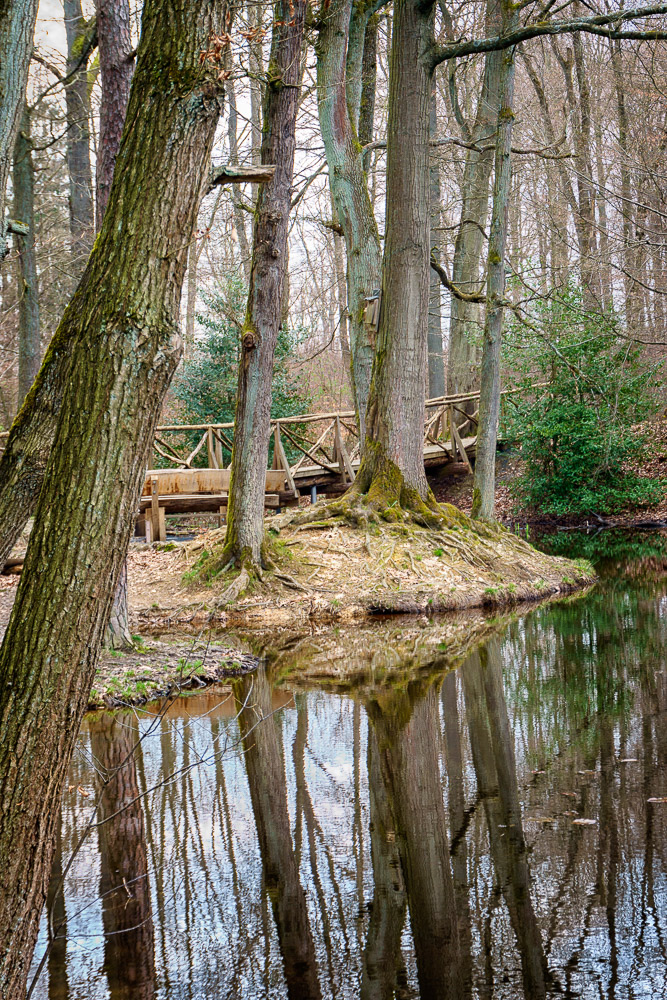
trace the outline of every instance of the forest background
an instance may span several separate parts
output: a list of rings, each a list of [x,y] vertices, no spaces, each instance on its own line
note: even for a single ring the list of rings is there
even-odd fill
[[[515,350],[504,353],[505,386],[559,363],[557,326],[570,316],[575,327],[586,311],[587,335],[604,333],[612,316],[648,362],[662,363],[667,342],[667,216],[664,163],[667,106],[665,45],[578,34],[527,41],[516,60],[512,170],[507,241],[508,299],[514,305]],[[86,34],[94,20],[94,6],[74,0],[41,0],[28,91],[29,129],[15,164],[12,217],[27,215],[22,176],[33,174],[34,238],[26,254],[17,241],[0,271],[0,423],[8,428],[82,271],[94,234],[94,180],[99,138],[100,65],[96,49]],[[435,73],[431,107],[431,239],[433,262],[429,311],[429,397],[478,387],[484,305],[459,299],[445,285],[448,280],[471,298],[483,290],[493,177],[496,107],[487,86],[488,58],[473,54],[441,64]],[[307,35],[303,46],[289,248],[287,315],[278,352],[273,416],[353,407],[350,354],[351,322],[343,233],[333,207],[318,111],[316,55]],[[202,200],[195,239],[190,247],[182,311],[186,354],[165,403],[165,419],[202,422],[231,419],[234,407],[240,332],[250,271],[255,184],[214,187]],[[226,69],[226,110],[217,132],[213,161],[244,165],[259,164],[263,84],[269,54],[268,7],[250,1],[238,9]],[[374,215],[383,239],[389,50],[392,30],[391,6],[369,16],[361,81],[364,105],[359,128]],[[462,3],[440,15],[440,43],[465,35],[483,35],[488,12],[482,4]],[[141,5],[129,4],[132,46],[138,39]],[[645,415],[638,399],[637,420]]]

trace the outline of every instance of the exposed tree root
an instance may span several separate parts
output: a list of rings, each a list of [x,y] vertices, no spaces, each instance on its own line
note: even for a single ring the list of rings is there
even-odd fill
[[[250,581],[250,576],[245,567],[242,567],[240,572],[215,602],[216,607],[222,608],[234,602],[241,594],[245,589]]]

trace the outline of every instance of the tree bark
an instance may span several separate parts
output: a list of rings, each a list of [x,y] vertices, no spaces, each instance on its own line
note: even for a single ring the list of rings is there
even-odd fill
[[[479,419],[473,486],[472,517],[484,521],[495,521],[495,464],[500,401],[500,359],[505,291],[505,258],[511,178],[511,144],[514,118],[513,107],[515,71],[514,49],[507,49],[501,55],[502,60],[499,107],[497,124],[492,218],[489,237],[486,309],[481,366]],[[512,30],[517,17],[516,12],[503,0],[502,10],[503,30]]]
[[[321,991],[317,975],[317,963],[306,898],[299,876],[299,870],[291,835],[283,757],[278,740],[275,721],[272,717],[271,689],[264,670],[236,682],[235,693],[253,811],[262,861],[264,883],[271,899],[282,959],[288,997],[292,1000],[321,1000]]]
[[[245,564],[254,569],[259,566],[264,535],[263,519],[265,484],[270,428],[271,386],[275,348],[282,315],[287,252],[287,239],[295,149],[295,133],[300,77],[300,57],[306,4],[301,0],[290,6],[288,0],[278,0],[275,10],[271,56],[269,63],[261,162],[276,164],[273,180],[261,185],[256,208],[250,285],[242,339],[225,545],[222,556],[224,566],[232,557],[240,566]]]
[[[7,254],[7,221],[5,217],[5,207],[6,187],[10,172],[13,153],[23,108],[38,4],[37,0],[14,0],[0,4],[0,263]]]
[[[129,0],[97,0],[97,31],[101,78],[100,131],[96,178],[96,227],[100,230],[107,205],[126,115],[134,64],[130,26]],[[127,564],[123,564],[107,631],[106,645],[113,649],[129,649],[133,647],[127,597]]]
[[[426,377],[429,282],[429,106],[433,67],[430,57],[433,41],[433,10],[412,0],[398,0],[394,7],[393,34],[390,59],[387,162],[386,236],[382,275],[382,306],[367,413],[366,440],[362,462],[353,487],[355,493],[365,493],[371,505],[384,509],[396,503],[410,507],[430,499],[423,464],[423,420]]]
[[[99,231],[109,197],[116,159],[119,151],[134,68],[134,60],[130,26],[129,0],[97,0],[97,26],[102,95],[100,110],[100,128],[96,180],[96,223]]]
[[[11,618],[0,653],[0,722],[4,751],[0,763],[0,792],[4,805],[0,818],[0,996],[22,996],[44,901],[53,846],[54,821],[64,778],[88,699],[119,573],[124,559],[161,403],[182,351],[178,319],[187,245],[191,241],[222,100],[217,66],[199,56],[227,25],[225,4],[207,0],[148,0],[144,7],[138,61],[115,179],[103,225],[79,287],[62,320],[54,341],[70,346],[72,377],[67,380],[62,409]]]
[[[34,169],[32,157],[31,122],[29,108],[25,104],[14,150],[13,177],[13,211],[15,219],[27,227],[27,234],[17,234],[16,241],[20,264],[19,320],[18,389],[17,409],[19,409],[39,370],[41,349],[40,330],[39,292],[35,250],[34,199]]]
[[[89,130],[90,108],[86,62],[80,63],[88,26],[82,14],[81,0],[63,0],[67,45],[67,57],[65,91],[67,114],[67,159],[69,178],[69,202],[70,236],[72,256],[71,271],[75,285],[82,272],[94,240],[94,212]]]
[[[365,300],[379,287],[381,268],[380,241],[364,171],[363,156],[357,136],[357,124],[362,106],[362,80],[364,41],[370,5],[354,6],[351,0],[335,0],[327,9],[317,42],[317,87],[320,124],[328,166],[330,190],[345,243],[347,262],[347,294],[353,386],[362,444],[366,434],[366,412],[369,395],[374,351],[374,333],[364,319]]]

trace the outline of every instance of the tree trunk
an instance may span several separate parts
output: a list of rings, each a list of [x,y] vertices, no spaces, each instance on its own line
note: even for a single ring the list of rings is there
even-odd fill
[[[113,649],[128,650],[134,648],[134,641],[132,636],[129,617],[128,596],[127,588],[128,584],[127,560],[122,567],[115,593],[105,641],[107,647]]]
[[[428,321],[428,374],[427,393],[428,399],[444,395],[445,387],[442,324],[441,283],[437,274],[431,268],[430,277]],[[439,262],[440,256],[439,248],[442,205],[441,203],[440,164],[437,156],[432,158],[430,170],[430,252],[432,257]],[[435,137],[437,130],[437,108],[435,78],[435,72],[432,79],[432,90],[430,103],[429,124],[431,137]]]
[[[129,0],[97,0],[97,30],[101,77],[100,132],[96,179],[96,226],[100,230],[106,209],[126,115],[134,64],[130,26]],[[105,644],[112,649],[129,649],[133,647],[127,599],[127,564],[123,565],[114,599]]]
[[[271,899],[282,959],[288,997],[292,1000],[321,1000],[321,991],[317,975],[317,963],[306,898],[299,876],[299,870],[291,835],[283,757],[278,740],[275,721],[272,716],[271,689],[264,670],[236,682],[235,694],[253,811],[263,866],[263,881]]]
[[[94,235],[94,213],[89,131],[90,101],[85,60],[80,66],[87,25],[82,13],[81,0],[64,0],[64,11],[67,42],[67,57],[65,91],[67,114],[67,159],[69,178],[69,204],[70,234],[72,257],[71,272],[75,285],[83,270],[92,246]]]
[[[12,158],[25,100],[26,86],[33,43],[34,29],[38,5],[37,0],[14,0],[0,4],[0,263],[8,253],[7,240],[7,221],[5,217],[5,207],[6,187],[11,167]]]
[[[379,287],[381,267],[379,235],[368,191],[361,150],[357,138],[356,122],[361,109],[363,50],[368,14],[365,7],[355,10],[351,0],[335,0],[327,11],[317,44],[317,85],[319,117],[329,172],[329,182],[338,220],[343,231],[347,258],[347,295],[353,382],[361,443],[366,437],[366,412],[369,395],[374,351],[374,333],[364,319],[365,300]]]
[[[91,688],[113,595],[125,555],[161,403],[182,351],[178,319],[187,245],[191,241],[222,100],[217,67],[199,56],[227,25],[225,4],[209,0],[148,0],[144,7],[138,61],[116,174],[104,223],[79,286],[62,319],[55,342],[70,345],[72,378],[67,380],[62,409],[10,622],[0,652],[0,723],[5,751],[0,759],[0,793],[5,804],[0,819],[0,996],[19,997],[23,992],[44,901],[53,846],[54,823],[64,779]]]
[[[34,170],[32,157],[31,122],[28,106],[24,105],[23,115],[14,150],[13,177],[13,211],[15,219],[27,227],[28,233],[15,236],[20,264],[19,322],[18,391],[17,409],[19,409],[39,370],[41,349],[40,330],[39,292],[35,250],[34,199]]]
[[[116,159],[119,151],[134,68],[134,60],[130,26],[129,0],[97,0],[97,26],[102,96],[100,108],[100,128],[96,180],[96,223],[99,231],[109,197]]]
[[[452,282],[465,293],[477,292],[480,279],[480,264],[484,243],[484,232],[488,215],[489,187],[493,158],[493,147],[480,152],[471,149],[467,151],[463,179],[460,223],[456,234],[452,266]],[[470,392],[478,383],[479,350],[475,341],[480,330],[480,306],[452,296],[447,374],[447,389],[450,394]],[[478,103],[475,121],[470,137],[472,143],[490,147],[497,121],[499,75],[502,55],[492,51],[486,55],[482,87]]]
[[[250,286],[242,339],[225,545],[222,556],[224,566],[232,557],[240,565],[259,566],[264,535],[263,512],[270,426],[271,386],[275,348],[282,315],[288,227],[294,161],[296,116],[298,105],[301,48],[306,2],[299,0],[291,7],[288,0],[277,0],[264,117],[264,136],[260,162],[275,164],[276,170],[272,180],[261,185],[256,209]]]
[[[495,518],[495,464],[500,401],[500,358],[505,292],[505,258],[511,178],[511,143],[514,117],[513,108],[515,70],[514,49],[508,49],[501,53],[502,63],[496,141],[492,220],[489,237],[486,309],[481,366],[479,418],[473,487],[472,518],[492,522]],[[510,31],[518,15],[503,1],[503,28]]]
[[[386,233],[382,278],[382,304],[367,415],[366,440],[362,463],[353,487],[355,493],[367,493],[370,504],[383,510],[396,503],[406,506],[422,506],[429,495],[423,464],[423,420],[426,377],[429,282],[429,107],[433,67],[428,56],[432,45],[433,9],[428,10],[414,0],[398,0],[394,7],[393,34],[390,59],[387,159]]]

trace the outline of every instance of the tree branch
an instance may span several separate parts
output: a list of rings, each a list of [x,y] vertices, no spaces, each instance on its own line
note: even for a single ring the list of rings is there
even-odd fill
[[[431,255],[430,262],[431,268],[435,271],[444,287],[456,298],[464,302],[477,303],[486,303],[486,293],[468,293],[464,292],[454,284],[449,277],[445,269]]]
[[[227,164],[212,168],[206,192],[210,192],[215,186],[226,184],[233,184],[249,182],[260,183],[269,182],[274,176],[276,167],[272,165],[260,165],[234,166]]]
[[[629,10],[618,10],[612,13],[596,15],[592,17],[549,22],[539,22],[523,26],[506,34],[477,40],[461,41],[443,46],[434,44],[431,55],[431,62],[434,67],[446,60],[467,55],[506,49],[524,41],[540,36],[579,32],[583,31],[603,35],[610,38],[626,38],[642,40],[667,39],[667,31],[660,29],[643,31],[639,30],[621,30],[607,26],[667,13],[667,3]]]

